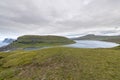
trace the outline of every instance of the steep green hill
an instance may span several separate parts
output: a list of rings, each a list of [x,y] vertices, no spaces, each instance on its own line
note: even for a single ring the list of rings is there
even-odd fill
[[[120,36],[102,36],[91,34],[88,35],[76,38],[73,39],[76,40],[99,40],[113,42],[120,43]]]
[[[85,49],[67,48],[63,48],[59,47],[57,48],[53,48],[45,49],[34,51],[17,51],[5,53],[0,53],[0,80],[119,80],[120,78],[120,50],[118,49]]]
[[[17,41],[16,42],[24,44],[29,44],[42,43],[54,43],[67,44],[73,43],[74,41],[64,37],[58,36],[42,36],[30,35],[26,35],[24,36],[18,37]]]
[[[5,50],[14,49],[29,48],[30,47],[35,48],[39,48],[52,46],[63,45],[75,43],[74,41],[65,37],[57,36],[46,36],[32,35],[24,35],[26,36],[22,36],[18,37],[18,39],[9,45],[5,47],[0,48],[0,51]]]

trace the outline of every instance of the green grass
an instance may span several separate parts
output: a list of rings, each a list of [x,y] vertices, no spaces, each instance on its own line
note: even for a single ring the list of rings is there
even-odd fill
[[[52,48],[39,50],[33,51],[16,51],[4,53],[0,53],[0,80],[119,80],[120,78],[120,50],[115,48],[109,49],[83,49],[71,48],[59,47],[57,48]]]
[[[32,44],[30,43],[69,43],[67,44],[71,43],[74,43],[74,41],[69,39],[65,37],[59,36],[51,36],[53,35],[46,36],[32,35],[24,35],[26,36],[22,36],[18,37],[17,42],[27,44],[28,43]]]
[[[35,43],[25,44],[17,42],[15,42],[9,45],[12,46],[14,48],[30,48],[28,47],[36,48],[40,48],[45,47],[48,46],[46,47],[55,46],[64,45],[68,43]]]

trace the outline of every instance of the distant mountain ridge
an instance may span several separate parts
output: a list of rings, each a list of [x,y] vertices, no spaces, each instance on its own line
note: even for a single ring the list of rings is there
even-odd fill
[[[2,47],[8,45],[14,41],[16,41],[14,39],[10,38],[6,38],[2,41],[0,41],[0,47]]]
[[[16,40],[13,39],[11,38],[6,38],[1,42],[6,43],[11,43]]]
[[[116,36],[104,36],[91,34],[88,34],[88,35],[80,37],[74,38],[72,39],[75,40],[97,40],[106,41],[113,42],[120,43],[120,35]]]

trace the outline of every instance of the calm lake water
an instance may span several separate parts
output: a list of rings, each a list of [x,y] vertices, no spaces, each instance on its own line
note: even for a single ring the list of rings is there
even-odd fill
[[[82,48],[110,48],[115,47],[120,45],[116,43],[102,41],[88,40],[76,40],[76,43],[75,44],[65,45],[69,47]]]

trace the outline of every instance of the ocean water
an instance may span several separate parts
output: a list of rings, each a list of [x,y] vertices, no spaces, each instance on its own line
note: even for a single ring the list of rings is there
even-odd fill
[[[69,47],[80,48],[110,48],[115,47],[120,45],[120,44],[115,43],[111,42],[100,41],[90,40],[76,40],[76,43],[75,44],[65,45]]]

